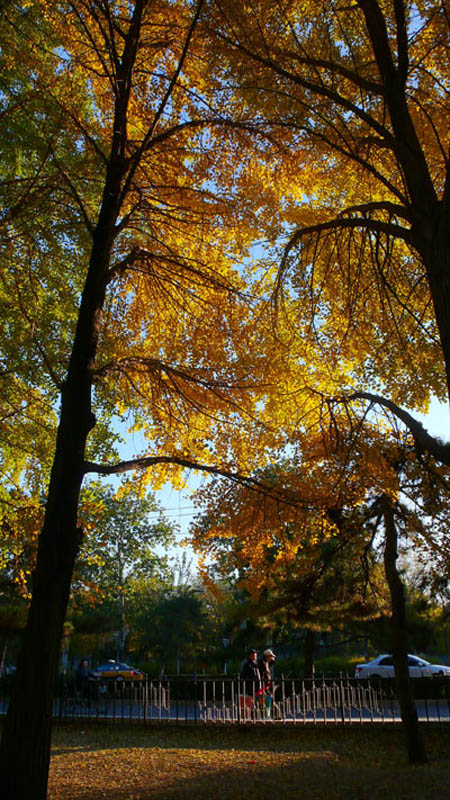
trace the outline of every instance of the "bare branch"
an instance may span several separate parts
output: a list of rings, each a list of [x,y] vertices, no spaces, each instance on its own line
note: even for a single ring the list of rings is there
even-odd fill
[[[399,419],[404,423],[412,435],[419,451],[427,452],[433,456],[436,460],[445,465],[450,466],[450,443],[444,443],[437,438],[430,435],[418,420],[391,400],[369,392],[355,392],[351,394],[333,398],[336,403],[348,403],[354,400],[368,400],[370,403],[379,405],[389,410]]]
[[[259,489],[273,492],[273,487],[268,486],[253,476],[244,475],[238,472],[215,465],[210,465],[197,462],[186,457],[173,455],[175,456],[154,456],[140,457],[133,459],[119,462],[112,465],[102,464],[86,461],[84,464],[84,474],[93,473],[101,475],[112,475],[134,470],[146,470],[153,466],[164,464],[170,464],[187,469],[199,471],[208,474],[220,476],[235,482]]]

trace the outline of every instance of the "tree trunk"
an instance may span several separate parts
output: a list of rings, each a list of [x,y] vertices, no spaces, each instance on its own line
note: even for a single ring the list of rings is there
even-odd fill
[[[450,233],[450,214],[444,201],[439,208],[439,212],[436,216],[432,242],[428,252],[426,251],[423,256],[427,269],[428,279],[432,297],[436,320],[443,354],[447,380],[448,396],[450,401]]]
[[[1,649],[0,666],[0,678],[4,676],[3,675],[5,665],[7,649],[7,641],[6,638]]]
[[[66,380],[61,394],[61,410],[53,465],[50,479],[44,524],[39,539],[37,562],[33,580],[32,600],[0,750],[1,787],[3,800],[46,800],[50,755],[52,710],[64,624],[75,560],[81,541],[81,532],[77,527],[78,502],[84,471],[84,457],[87,438],[95,422],[91,409],[92,372],[95,362],[103,303],[120,202],[122,182],[128,166],[124,158],[127,106],[144,0],[136,0],[133,16],[124,46],[113,126],[111,154],[106,169],[104,188],[97,224],[93,234],[93,243]]]
[[[398,7],[401,12],[396,24],[400,24],[397,57],[393,59],[386,23],[386,18],[378,3],[366,0],[358,0],[358,4],[363,12],[379,71],[396,143],[395,152],[401,166],[409,197],[412,223],[411,230],[412,242],[425,263],[445,364],[448,394],[450,401],[450,237],[449,232],[450,210],[450,184],[448,172],[442,189],[433,180],[419,130],[411,114],[407,88],[408,60],[409,56],[403,5],[399,2]]]
[[[3,735],[0,753],[0,765],[2,780],[2,797],[6,800],[45,800],[47,787],[51,734],[52,706],[60,655],[60,650],[74,564],[81,539],[81,532],[77,527],[77,511],[83,472],[83,459],[86,440],[93,423],[91,411],[91,382],[87,364],[96,345],[95,312],[86,313],[86,306],[94,309],[92,282],[88,280],[83,297],[80,317],[84,317],[84,326],[79,324],[73,348],[67,381],[62,394],[61,412],[54,460],[49,487],[44,524],[39,539],[37,563],[33,578],[32,599]]]
[[[118,644],[117,653],[117,661],[121,661],[124,657],[125,649],[125,600],[124,596],[123,589],[121,589],[119,599],[119,613],[120,617],[119,630]]]
[[[384,559],[385,571],[390,592],[392,613],[391,618],[392,644],[396,688],[405,733],[408,756],[411,763],[427,763],[427,758],[424,743],[418,720],[408,669],[408,649],[406,621],[404,587],[396,566],[397,554],[397,534],[392,503],[388,495],[384,495],[381,500],[385,527],[385,544]]]
[[[316,635],[315,631],[308,628],[307,627],[306,632],[304,650],[304,679],[312,679],[314,676],[314,663],[315,657]]]
[[[59,650],[70,587],[69,565],[61,576],[49,573],[45,588],[39,592],[31,610],[14,684],[9,710],[3,732],[1,757],[2,797],[6,800],[21,800],[46,797],[50,749],[52,706],[59,659]]]

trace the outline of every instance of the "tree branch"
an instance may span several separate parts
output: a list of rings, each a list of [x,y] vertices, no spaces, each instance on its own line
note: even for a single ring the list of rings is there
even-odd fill
[[[312,96],[318,96],[325,97],[348,112],[350,112],[363,121],[373,130],[375,130],[385,141],[389,142],[392,149],[395,149],[395,141],[390,131],[372,116],[359,107],[335,90],[321,84],[312,82],[281,66],[272,57],[264,57],[249,49],[242,43],[232,39],[222,34],[218,34],[222,40],[231,46],[247,55],[250,59],[261,65],[266,67],[278,75],[311,92]],[[311,63],[311,59],[306,57],[305,64]]]
[[[194,15],[188,30],[177,66],[168,86],[165,94],[161,101],[142,143],[134,156],[122,191],[121,200],[125,198],[128,192],[132,182],[134,174],[141,159],[143,153],[147,150],[153,139],[153,133],[170,99],[185,62],[193,35],[203,8],[204,0],[198,0]]]
[[[122,259],[112,266],[108,274],[108,283],[112,281],[116,276],[121,275],[134,267],[140,262],[147,264],[153,262],[174,268],[182,269],[184,273],[188,273],[203,283],[236,295],[239,292],[232,285],[218,279],[215,274],[206,275],[206,270],[202,268],[201,261],[197,267],[196,262],[185,257],[178,258],[170,253],[156,253],[142,247],[135,247]]]
[[[196,470],[208,474],[220,476],[241,484],[247,485],[251,487],[273,491],[273,487],[267,487],[265,484],[254,477],[246,475],[214,465],[203,464],[182,456],[147,456],[119,462],[115,464],[109,465],[86,461],[84,463],[84,474],[93,473],[101,475],[114,475],[133,470],[146,470],[153,466],[163,464],[169,464],[181,467],[185,469]]]
[[[307,66],[323,69],[341,76],[359,88],[364,90],[381,96],[383,93],[383,88],[381,84],[363,77],[357,73],[340,64],[324,59],[320,59],[308,56],[301,56],[294,51],[287,50],[278,54],[281,56],[287,56],[298,63]]]
[[[392,80],[395,73],[395,67],[389,43],[389,38],[384,16],[376,0],[357,0],[357,4],[361,9],[365,17],[367,29],[380,73],[385,89],[387,83]]]
[[[356,212],[369,214],[375,211],[385,211],[393,216],[399,217],[411,223],[411,216],[407,208],[401,205],[387,201],[381,201],[377,202],[372,202],[348,207],[341,212],[340,216]]]
[[[53,151],[53,161],[58,171],[66,183],[80,211],[82,219],[89,234],[93,236],[94,226],[90,219],[82,198],[70,176],[60,163]]]
[[[255,382],[247,384],[241,383],[237,384],[224,380],[210,379],[177,367],[174,367],[158,359],[138,357],[127,357],[100,366],[92,372],[93,377],[98,378],[116,372],[125,372],[128,367],[147,372],[155,372],[164,373],[170,378],[178,378],[187,383],[195,384],[207,389],[246,390],[254,389],[255,387],[260,385]],[[210,369],[211,374],[215,374],[216,370],[213,368]]]
[[[404,16],[404,9],[400,10],[404,0],[394,2],[397,27],[397,42],[399,50],[398,59],[400,64],[396,68],[390,46],[389,36],[385,17],[377,0],[356,0],[364,15],[367,29],[379,71],[383,81],[385,95],[396,144],[394,148],[404,172],[412,202],[419,209],[424,220],[428,221],[430,215],[437,202],[436,193],[424,151],[421,145],[416,127],[411,117],[406,97],[407,45]]]
[[[450,443],[444,443],[437,438],[431,436],[418,420],[417,420],[408,412],[389,399],[369,392],[355,392],[348,395],[344,395],[340,397],[332,398],[336,403],[346,403],[356,400],[366,400],[373,404],[377,404],[389,410],[399,419],[403,422],[413,436],[418,451],[427,452],[433,456],[436,460],[445,465],[450,466]]]
[[[409,61],[407,31],[405,15],[404,0],[394,0],[394,7],[397,29],[397,44],[398,72],[401,82],[405,86],[407,81]]]
[[[284,250],[279,270],[277,284],[279,287],[286,269],[286,265],[287,259],[292,249],[299,243],[301,239],[307,236],[315,235],[319,236],[324,233],[335,230],[354,229],[361,228],[373,233],[383,233],[387,235],[401,239],[410,245],[413,245],[413,237],[411,231],[398,225],[380,220],[374,220],[369,218],[357,217],[340,217],[325,222],[299,229],[291,237]],[[378,208],[383,208],[389,210],[388,205],[392,210],[398,207],[394,204],[378,204]],[[360,207],[362,209],[366,208],[369,210],[370,206]],[[402,217],[406,218],[404,212]],[[342,214],[347,213],[344,210]]]

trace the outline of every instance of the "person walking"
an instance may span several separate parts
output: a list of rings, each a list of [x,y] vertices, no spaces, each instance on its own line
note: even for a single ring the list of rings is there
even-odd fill
[[[262,686],[258,660],[258,651],[254,649],[250,649],[247,654],[247,658],[241,670],[241,679],[245,681],[249,686],[249,690],[253,692],[253,686],[249,684],[254,684],[256,692]]]
[[[89,681],[89,672],[88,661],[83,658],[80,662],[76,672],[76,687],[79,694],[82,699],[88,695]]]
[[[262,657],[258,663],[258,666],[261,679],[261,683],[264,696],[264,703],[266,716],[270,717],[272,712],[272,708],[274,688],[272,677],[272,667],[277,657],[269,647],[263,653]]]
[[[262,694],[262,682],[258,662],[258,651],[254,649],[250,649],[247,654],[247,658],[241,670],[240,677],[242,681],[242,694],[240,700],[241,709],[248,714],[255,706],[255,699]]]

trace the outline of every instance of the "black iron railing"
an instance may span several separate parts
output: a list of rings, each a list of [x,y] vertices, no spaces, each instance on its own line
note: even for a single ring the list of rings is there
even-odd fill
[[[364,723],[400,723],[400,713],[393,681],[376,679],[363,680],[341,675],[336,677],[305,680],[282,676],[275,679],[273,692],[265,693],[236,677],[218,676],[150,678],[145,676],[139,681],[89,680],[82,684],[61,677],[58,684],[53,707],[54,718],[60,720],[96,720],[134,722],[149,724],[168,723],[189,724],[212,723],[264,723],[281,722],[286,724],[319,723],[342,725]],[[450,722],[450,678],[437,676],[412,681],[419,719],[424,722]],[[7,712],[9,682],[2,680],[0,684],[0,714]]]

